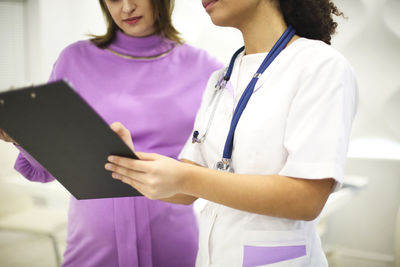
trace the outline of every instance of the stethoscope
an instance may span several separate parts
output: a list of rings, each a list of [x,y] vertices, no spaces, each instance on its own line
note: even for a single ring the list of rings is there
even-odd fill
[[[236,127],[243,112],[254,90],[256,84],[259,78],[274,60],[287,45],[295,34],[295,29],[289,25],[286,30],[274,45],[270,52],[268,54],[247,86],[238,103],[232,118],[228,135],[225,143],[222,160],[217,162],[215,168],[219,170],[234,172],[231,163],[233,144],[233,140]],[[235,52],[231,59],[226,73],[220,78],[215,86],[216,89],[210,103],[211,104],[215,98],[216,103],[209,117],[205,132],[199,137],[200,132],[196,130],[193,132],[192,143],[200,143],[204,141],[207,135],[209,129],[215,116],[215,113],[221,97],[222,91],[226,86],[227,82],[230,80],[236,58],[245,48],[244,46]]]

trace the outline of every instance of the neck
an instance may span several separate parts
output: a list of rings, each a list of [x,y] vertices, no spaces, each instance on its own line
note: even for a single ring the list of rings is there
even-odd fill
[[[270,51],[276,42],[284,32],[286,30],[287,26],[281,13],[278,9],[270,4],[260,4],[260,6],[256,10],[247,20],[243,20],[243,23],[237,27],[242,33],[244,41],[245,47],[245,53],[250,54],[261,53]],[[262,1],[264,3],[267,1]]]
[[[168,39],[162,37],[158,35],[154,35],[143,37],[134,37],[127,35],[120,31],[119,30],[116,34],[115,40],[109,45],[108,49],[114,52],[115,54],[130,58],[132,57],[137,58],[153,58],[161,56],[170,51],[175,47],[175,43]]]

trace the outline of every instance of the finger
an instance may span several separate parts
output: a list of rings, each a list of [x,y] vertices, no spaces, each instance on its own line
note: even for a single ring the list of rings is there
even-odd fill
[[[139,172],[147,173],[151,171],[151,167],[148,162],[141,160],[137,160],[129,158],[117,156],[112,155],[112,156],[107,157],[109,162],[122,167]]]
[[[148,161],[154,161],[160,158],[160,155],[159,155],[155,153],[136,152],[134,153],[141,159],[139,160]]]
[[[133,179],[138,180],[138,182],[140,182],[144,179],[142,178],[143,172],[137,171],[120,166],[111,163],[107,163],[105,166],[106,170],[111,171],[114,173],[129,177],[130,177]]]
[[[134,147],[130,131],[121,123],[119,122],[115,122],[111,124],[110,127],[123,141],[133,152],[134,148]]]
[[[113,172],[112,176],[114,179],[119,180],[124,183],[129,185],[144,195],[146,193],[144,189],[145,188],[144,185],[137,181],[129,177],[123,176],[124,175],[114,174]]]
[[[116,173],[112,173],[112,177],[115,179],[122,181],[122,182],[131,186],[141,193],[144,196],[150,199],[157,199],[153,197],[155,195],[150,192],[152,191],[146,183],[143,183],[136,179],[134,179],[131,177],[126,176]],[[140,173],[137,174],[142,177],[141,178],[141,179],[145,179],[144,174]]]
[[[111,175],[112,178],[117,180],[128,179],[133,181],[134,183],[143,185],[144,183],[138,179],[135,178],[139,176],[139,172],[137,176],[136,174],[134,179],[132,176],[128,176],[117,172],[112,172]]]

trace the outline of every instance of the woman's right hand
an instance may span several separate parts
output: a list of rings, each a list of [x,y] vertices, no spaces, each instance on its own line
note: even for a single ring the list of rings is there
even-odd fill
[[[16,143],[4,130],[0,129],[0,140],[2,140],[6,142]]]

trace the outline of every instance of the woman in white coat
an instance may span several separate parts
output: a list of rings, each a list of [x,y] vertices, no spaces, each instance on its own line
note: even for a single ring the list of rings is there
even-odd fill
[[[160,155],[136,152],[141,160],[110,156],[106,169],[112,171],[112,176],[129,184],[151,199],[162,199],[169,198],[184,204],[191,203],[198,198],[206,199],[207,203],[199,216],[200,232],[197,266],[328,266],[316,229],[318,217],[330,193],[339,188],[342,182],[350,131],[357,104],[357,86],[351,65],[335,50],[328,45],[337,25],[332,19],[332,14],[341,14],[329,0],[203,0],[203,5],[215,25],[235,27],[242,32],[245,46],[234,55],[228,68],[218,71],[211,76],[195,121],[194,130],[180,156],[181,162]],[[112,127],[133,150],[133,145],[128,132],[121,124],[116,123]]]

